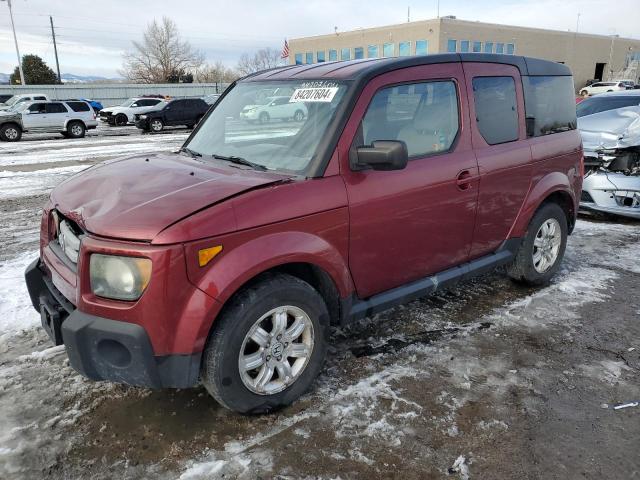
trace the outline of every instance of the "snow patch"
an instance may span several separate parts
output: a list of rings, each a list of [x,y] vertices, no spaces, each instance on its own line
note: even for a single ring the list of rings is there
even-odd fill
[[[40,320],[38,313],[35,311],[29,300],[29,295],[26,286],[24,275],[25,269],[32,261],[38,257],[38,251],[32,251],[20,255],[10,260],[0,263],[0,291],[2,294],[0,297],[0,331],[6,333],[14,333],[24,329],[31,328],[39,324]]]

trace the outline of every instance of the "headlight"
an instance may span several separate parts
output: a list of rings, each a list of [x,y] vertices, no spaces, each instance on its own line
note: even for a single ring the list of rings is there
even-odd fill
[[[146,119],[147,117],[148,116],[143,114],[138,117],[141,119]]]
[[[91,289],[95,295],[107,298],[132,301],[140,297],[148,285],[151,274],[151,260],[144,258],[128,257],[97,254],[92,254],[90,258],[90,277]]]

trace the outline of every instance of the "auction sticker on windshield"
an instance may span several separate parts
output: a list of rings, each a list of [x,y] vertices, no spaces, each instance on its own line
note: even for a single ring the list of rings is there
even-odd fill
[[[324,88],[299,88],[294,91],[289,101],[290,103],[303,102],[331,102],[340,87],[326,87]]]

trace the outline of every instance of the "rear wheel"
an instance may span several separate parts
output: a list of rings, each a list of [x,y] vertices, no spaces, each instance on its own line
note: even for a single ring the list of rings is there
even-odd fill
[[[307,283],[293,276],[282,274],[266,275],[258,282],[237,294],[232,300],[216,324],[204,352],[201,371],[203,384],[215,399],[229,409],[243,413],[264,413],[290,404],[307,391],[321,370],[326,351],[326,338],[329,322],[327,308],[318,292]]]
[[[126,126],[128,123],[128,118],[125,114],[119,113],[121,114],[117,114],[114,120],[114,124],[117,126]]]
[[[587,90],[582,90],[580,93],[581,96],[583,97],[587,97],[589,94]]]
[[[270,118],[269,114],[266,112],[261,112],[259,116],[259,122],[263,124],[269,122]]]
[[[85,131],[86,131],[85,127],[83,123],[78,121],[74,121],[69,123],[67,127],[67,133],[68,137],[73,138],[81,138],[85,136]]]
[[[532,285],[543,285],[549,282],[559,268],[563,258],[566,246],[568,233],[567,218],[562,208],[557,203],[545,203],[536,213],[530,223],[523,241],[512,264],[508,266],[507,271],[510,277],[517,281]]]
[[[11,142],[20,140],[22,135],[22,130],[20,126],[16,124],[10,123],[12,124],[5,124],[0,127],[0,140]]]

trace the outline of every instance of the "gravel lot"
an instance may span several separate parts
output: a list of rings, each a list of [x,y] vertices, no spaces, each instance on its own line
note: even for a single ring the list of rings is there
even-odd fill
[[[100,128],[84,140],[68,140],[51,136],[28,137],[24,142],[0,145],[0,412],[0,479],[66,478],[126,479],[173,478],[420,478],[617,479],[640,478],[640,406],[614,410],[615,405],[640,400],[640,261],[640,225],[580,220],[569,243],[563,268],[549,287],[534,289],[516,286],[497,271],[434,297],[420,300],[342,329],[334,329],[328,362],[313,391],[289,408],[270,416],[246,417],[225,411],[201,389],[157,391],[86,381],[69,368],[63,348],[51,346],[26,295],[21,272],[37,254],[39,211],[49,190],[61,180],[95,162],[123,154],[177,149],[189,131],[176,130],[160,135],[140,135],[135,128]]]

